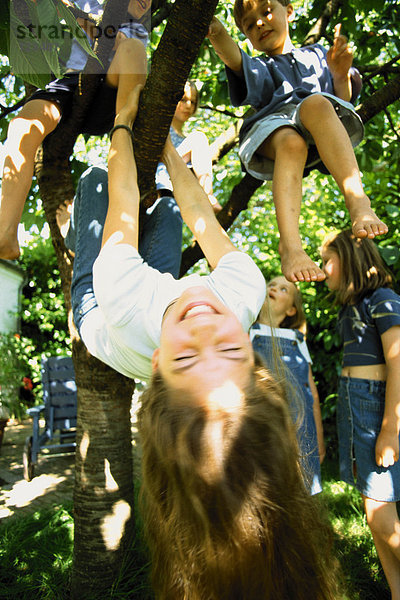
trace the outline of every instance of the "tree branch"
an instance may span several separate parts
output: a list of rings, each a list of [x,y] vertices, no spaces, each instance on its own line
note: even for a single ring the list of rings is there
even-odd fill
[[[317,43],[325,34],[329,23],[334,15],[336,15],[339,9],[342,4],[342,0],[329,0],[326,5],[320,16],[314,25],[310,30],[305,39],[303,43],[305,45],[309,45]]]
[[[380,112],[400,98],[400,75],[390,81],[387,85],[377,91],[364,101],[362,105],[356,109],[364,124],[365,123],[370,120]]]
[[[154,176],[176,107],[177,103],[182,96],[183,90],[193,64],[196,59],[219,0],[202,0],[200,9],[199,0],[176,0],[158,46],[152,58],[152,67],[142,94],[138,116],[134,124],[135,140],[134,147],[139,175],[139,185],[144,205],[149,207],[155,200]],[[193,14],[199,15],[194,21]]]

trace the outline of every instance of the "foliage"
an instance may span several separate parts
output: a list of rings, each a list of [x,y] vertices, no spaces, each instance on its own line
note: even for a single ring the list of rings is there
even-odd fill
[[[69,53],[72,39],[76,40],[89,55],[95,56],[87,38],[70,11],[61,0],[42,0],[38,2],[27,2],[23,0],[11,0],[9,5],[10,13],[3,15],[3,28],[5,36],[2,46],[2,53],[8,55],[13,72],[27,82],[37,87],[42,88],[53,79],[61,77],[63,72],[63,60]],[[5,2],[2,9],[6,14]]]
[[[0,418],[14,417],[21,420],[24,416],[26,407],[20,393],[20,388],[26,386],[27,390],[31,386],[28,380],[30,380],[31,366],[27,358],[32,353],[33,347],[31,341],[17,334],[7,333],[0,333]]]
[[[65,354],[70,345],[70,340],[67,321],[67,316],[63,299],[60,276],[54,251],[51,240],[40,237],[35,237],[28,247],[24,248],[20,263],[26,274],[27,282],[23,289],[22,300],[21,330],[24,336],[34,340],[37,355],[44,355]]]

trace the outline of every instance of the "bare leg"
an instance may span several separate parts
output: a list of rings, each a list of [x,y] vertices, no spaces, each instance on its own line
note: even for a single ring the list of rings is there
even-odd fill
[[[16,259],[19,255],[19,248],[17,236],[18,226],[22,215],[24,204],[32,182],[35,155],[38,148],[46,136],[56,128],[60,118],[60,112],[57,106],[51,102],[39,99],[30,101],[24,106],[18,116],[10,122],[6,147],[6,154],[3,172],[0,211],[0,258],[7,259]]]
[[[387,233],[388,227],[379,219],[371,208],[371,204],[363,189],[359,170],[350,139],[331,102],[322,96],[315,94],[304,101],[300,109],[300,119],[313,137],[322,160],[334,178],[344,196],[347,208],[350,216],[353,232],[356,237],[362,238],[367,237],[372,238]]]
[[[392,600],[400,600],[400,522],[398,516],[395,502],[379,502],[363,496],[364,506],[368,524],[371,530],[376,548],[392,594]]]
[[[147,61],[146,50],[142,42],[136,39],[123,39],[118,45],[115,54],[108,71],[106,81],[109,85],[118,89],[116,103],[116,114],[125,105],[130,92],[139,84],[145,84],[147,73]]]
[[[275,161],[273,180],[273,197],[276,213],[280,237],[279,250],[281,261],[282,272],[289,281],[320,281],[325,278],[325,274],[309,257],[303,249],[299,233],[299,220],[302,196],[302,178],[308,150],[303,138],[291,127],[282,127],[272,134],[258,149],[258,153]]]

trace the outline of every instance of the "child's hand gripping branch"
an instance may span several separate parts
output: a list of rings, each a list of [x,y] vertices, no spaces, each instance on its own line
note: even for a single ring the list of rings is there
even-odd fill
[[[334,178],[343,194],[354,234],[358,237],[374,238],[387,232],[387,227],[372,210],[370,201],[364,191],[353,147],[361,141],[363,133],[362,122],[349,101],[352,96],[352,84],[349,70],[352,63],[352,53],[338,25],[335,31],[333,46],[329,51],[319,44],[297,49],[291,41],[289,27],[295,16],[293,6],[286,0],[257,0],[251,3],[236,0],[234,8],[235,23],[260,55],[249,57],[231,38],[221,23],[213,19],[207,36],[226,67],[231,98],[234,106],[251,105],[258,112],[245,121],[240,133],[239,156],[247,172],[259,179],[273,181],[273,195],[280,238],[279,250],[283,273],[289,281],[319,281],[325,278],[323,271],[311,259],[303,249],[299,231],[299,222],[302,194],[302,179],[305,172],[324,164]]]

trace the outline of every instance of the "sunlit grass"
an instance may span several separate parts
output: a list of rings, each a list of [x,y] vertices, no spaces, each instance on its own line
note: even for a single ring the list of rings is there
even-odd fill
[[[327,506],[330,520],[335,534],[335,549],[343,571],[349,600],[390,600],[390,595],[363,509],[361,496],[355,488],[337,479],[336,464],[328,462],[323,468],[323,499]]]
[[[8,518],[0,526],[0,599],[5,600],[69,600],[69,578],[71,573],[73,544],[73,521],[71,504],[35,512],[29,516]],[[346,600],[389,600],[390,596],[363,511],[360,494],[349,485],[337,480],[335,463],[328,462],[323,468],[324,491],[321,498],[327,506],[335,538],[335,550],[342,567],[347,588]],[[148,569],[146,553],[139,533],[130,551],[126,556],[107,600],[152,600],[148,579]]]

